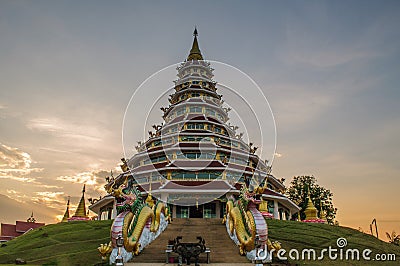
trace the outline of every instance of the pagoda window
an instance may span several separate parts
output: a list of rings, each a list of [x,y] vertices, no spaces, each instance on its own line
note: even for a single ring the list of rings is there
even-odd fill
[[[205,113],[207,114],[205,115],[209,115],[215,117],[216,113],[214,110],[207,108]]]
[[[173,179],[184,179],[184,173],[173,173],[172,176]]]
[[[177,205],[176,208],[176,214],[177,218],[189,218],[189,207],[187,206],[181,206]]]
[[[200,93],[192,93],[191,96],[194,97],[200,97]]]
[[[209,137],[204,137],[200,140],[206,142],[211,142],[211,138]]]
[[[196,158],[205,159],[215,159],[215,154],[211,153],[199,153],[199,156]]]
[[[165,155],[164,156],[156,157],[151,159],[151,161],[152,163],[164,161],[167,159]]]
[[[131,168],[135,168],[139,166],[140,166],[140,162],[137,162],[131,166]]]
[[[271,199],[270,202],[269,200],[267,204],[268,208],[268,212],[270,213],[274,213],[274,203]]]
[[[160,175],[152,175],[151,177],[151,181],[160,181],[162,178],[162,176]]]
[[[196,179],[196,174],[194,173],[184,173],[184,178],[187,179]]]
[[[216,204],[214,203],[208,203],[204,205],[203,213],[203,217],[206,218],[216,218]]]
[[[221,177],[221,174],[220,173],[212,172],[210,174],[210,179],[217,179]]]
[[[189,110],[190,110],[190,113],[202,113],[202,108],[197,106],[191,106]]]
[[[220,127],[214,127],[214,132],[219,133],[223,132],[222,131]]]
[[[200,172],[202,173],[198,173],[197,178],[200,179],[210,179],[209,173]]]
[[[153,142],[153,146],[160,146],[162,144],[161,141],[162,140],[158,140]]]
[[[199,154],[197,153],[184,153],[184,156],[189,159],[197,159]]]
[[[181,108],[176,111],[176,115],[179,116],[185,113],[185,109],[183,108]]]
[[[173,142],[172,139],[173,138],[166,138],[162,140],[162,142],[164,145],[171,144]]]
[[[147,183],[148,181],[148,177],[135,177],[136,182],[139,184]]]
[[[247,165],[247,160],[241,159],[243,158],[232,157],[229,159],[229,163],[230,162],[241,165]]]
[[[193,136],[181,136],[181,141],[184,142],[188,141],[191,142],[195,142],[202,141],[203,138],[201,136],[197,137]]]
[[[202,124],[196,123],[195,125],[195,129],[204,129],[204,124]]]
[[[186,158],[184,154],[181,152],[177,152],[176,155],[177,159],[185,159]]]

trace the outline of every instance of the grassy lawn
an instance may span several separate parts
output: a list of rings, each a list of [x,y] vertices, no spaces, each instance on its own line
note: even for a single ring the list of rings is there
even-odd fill
[[[14,265],[15,258],[23,258],[31,265],[65,265],[84,266],[93,265],[101,261],[97,248],[100,243],[109,243],[111,221],[92,221],[88,222],[61,223],[49,225],[32,231],[7,243],[5,247],[0,247],[0,265]],[[361,251],[368,248],[372,250],[371,258],[378,253],[395,253],[397,263],[370,261],[369,265],[398,265],[400,261],[400,247],[381,241],[372,236],[361,233],[356,230],[344,227],[331,226],[322,224],[310,224],[288,221],[268,220],[269,237],[282,243],[282,248],[288,251],[294,248],[300,251],[300,257],[302,249],[311,248],[317,250],[317,257],[322,249],[330,247],[337,248],[336,242],[337,238],[342,237],[346,238],[348,243],[344,250],[348,248],[356,248]],[[313,262],[302,260],[292,262],[301,265],[365,265],[366,261],[347,261],[343,260],[329,261],[327,254],[324,261]]]
[[[91,221],[89,222],[80,222],[53,224],[37,229],[6,243],[7,246],[0,248],[0,263],[14,263],[16,258],[24,258],[29,264],[36,265],[65,265],[84,266],[93,265],[101,261],[97,248],[102,243],[108,243],[110,240],[110,229],[112,221]]]
[[[336,241],[339,238],[346,238],[347,244],[343,249],[343,260],[338,259],[334,261],[330,260],[326,252],[324,258],[326,259],[322,261],[317,261],[313,263],[308,260],[291,261],[297,264],[303,265],[367,265],[400,265],[400,247],[380,240],[370,235],[361,233],[359,231],[346,227],[332,226],[323,224],[302,223],[291,221],[268,220],[269,237],[273,240],[277,240],[282,243],[282,248],[288,251],[286,257],[290,249],[297,249],[300,253],[300,259],[302,249],[315,249],[318,257],[322,249],[330,247],[338,248]],[[387,254],[389,253],[396,254],[396,262],[366,261],[362,259],[362,250],[369,249],[373,251],[369,256],[374,259],[375,254]],[[358,249],[360,252],[360,261],[345,260],[346,249]]]

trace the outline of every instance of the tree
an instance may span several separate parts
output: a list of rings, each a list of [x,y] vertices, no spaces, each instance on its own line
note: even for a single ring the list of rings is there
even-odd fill
[[[388,234],[390,233],[386,232],[386,235],[389,240],[389,243],[391,243],[398,246],[400,245],[400,235],[397,235],[395,231],[392,231],[392,234]]]
[[[328,224],[333,224],[336,216],[337,208],[334,208],[332,200],[333,194],[330,190],[324,188],[318,185],[315,176],[295,176],[291,182],[289,187],[286,192],[287,196],[301,208],[300,215],[301,220],[305,220],[305,215],[304,211],[307,205],[308,199],[308,193],[310,193],[310,197],[314,205],[317,209],[320,216],[320,210],[325,211]]]

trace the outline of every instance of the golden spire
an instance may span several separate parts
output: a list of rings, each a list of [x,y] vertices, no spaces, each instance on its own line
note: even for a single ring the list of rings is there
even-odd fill
[[[63,217],[61,221],[62,222],[68,222],[69,217],[70,219],[69,212],[69,206],[70,202],[70,198],[68,195],[67,207]]]
[[[198,43],[197,38],[198,32],[196,26],[193,34],[194,38],[191,50],[189,56],[187,57],[187,61],[196,60],[203,60],[202,54],[201,54]]]
[[[308,191],[308,201],[306,209],[305,208],[304,212],[306,216],[305,220],[311,220],[318,219],[317,214],[317,210],[312,202],[310,197],[310,193]]]
[[[87,218],[86,208],[85,204],[85,200],[84,196],[85,192],[85,184],[82,191],[82,196],[79,203],[75,213],[73,216],[74,217],[80,217]]]
[[[151,189],[152,183],[152,177],[150,176],[149,190],[148,195],[146,199],[146,203],[151,207],[155,206],[154,205],[154,202],[152,198],[151,192],[152,188]]]

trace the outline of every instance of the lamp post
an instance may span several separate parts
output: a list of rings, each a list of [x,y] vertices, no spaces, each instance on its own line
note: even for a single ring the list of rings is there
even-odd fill
[[[122,237],[123,236],[119,235],[116,241],[116,244],[118,248],[118,254],[116,258],[115,265],[118,266],[122,266],[124,265],[123,260],[121,253],[121,247],[123,247],[124,242]]]
[[[259,256],[259,248],[261,247],[260,242],[260,238],[258,234],[256,234],[255,239],[255,246],[256,250],[255,261],[255,266],[263,266],[263,264],[258,262],[262,262],[261,258]]]

